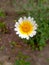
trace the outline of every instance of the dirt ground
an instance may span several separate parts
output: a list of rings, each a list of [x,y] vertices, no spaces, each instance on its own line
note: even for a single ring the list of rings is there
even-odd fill
[[[13,64],[16,58],[17,59],[18,59],[18,55],[21,53],[27,56],[28,56],[30,57],[25,60],[32,62],[31,63],[31,65],[49,65],[49,43],[47,40],[47,46],[45,47],[44,48],[42,51],[35,51],[31,50],[31,48],[26,44],[15,34],[14,27],[15,21],[19,15],[15,12],[15,8],[14,6],[16,5],[12,4],[11,0],[0,0],[0,9],[3,9],[6,14],[6,17],[5,18],[1,18],[0,16],[0,21],[3,22],[5,22],[6,26],[10,32],[8,33],[1,33],[0,36],[0,49],[1,47],[0,52],[0,63],[3,63],[3,65],[13,65]],[[12,41],[16,42],[16,46],[12,47],[10,44],[11,40]],[[18,7],[16,10],[18,10],[22,7]],[[27,3],[26,0],[24,0],[22,1]],[[17,2],[18,4],[19,0],[17,0]],[[23,14],[21,15],[25,15],[27,14]],[[17,4],[18,5],[16,6],[21,6],[19,5]],[[21,1],[20,5],[22,3]],[[13,1],[14,0],[12,0],[12,1]],[[8,11],[7,12],[7,10],[8,10]]]

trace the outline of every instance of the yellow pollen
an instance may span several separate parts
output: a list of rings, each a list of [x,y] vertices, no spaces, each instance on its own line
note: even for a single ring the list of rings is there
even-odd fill
[[[19,29],[22,34],[30,34],[32,32],[33,28],[33,26],[30,21],[24,20],[26,21],[21,21],[23,22],[19,25]]]

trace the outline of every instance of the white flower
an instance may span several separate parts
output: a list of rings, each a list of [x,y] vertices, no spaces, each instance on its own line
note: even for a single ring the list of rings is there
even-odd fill
[[[34,22],[34,18],[32,18],[29,16],[28,18],[24,17],[22,19],[22,17],[18,20],[19,21],[15,23],[15,28],[13,29],[17,32],[15,33],[19,35],[19,37],[24,38],[26,38],[28,41],[29,38],[34,36],[35,34],[36,36],[37,24],[35,20]]]

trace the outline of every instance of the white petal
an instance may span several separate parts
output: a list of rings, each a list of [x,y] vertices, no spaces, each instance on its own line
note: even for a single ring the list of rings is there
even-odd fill
[[[39,25],[35,24],[36,27],[39,27],[37,26]]]
[[[28,19],[30,20],[31,18],[29,15]]]
[[[33,37],[35,34],[36,36],[36,31],[34,31],[28,36]]]
[[[35,36],[32,34],[34,33],[30,34],[30,38],[31,37]]]
[[[17,21],[20,23],[23,21],[22,17]]]
[[[19,32],[16,32],[16,34],[19,34]]]
[[[34,19],[32,16],[31,20],[33,21]]]
[[[15,26],[16,28],[19,24],[20,23],[16,22]]]
[[[22,40],[24,37],[25,36],[21,36]]]
[[[24,17],[24,21],[25,20],[28,18]]]
[[[25,38],[27,39],[28,40],[29,40],[29,36]]]
[[[34,30],[38,29],[36,28],[38,27],[34,26]]]
[[[20,35],[19,33],[19,37],[23,37]]]
[[[38,26],[36,23],[34,26],[34,30],[36,30]]]
[[[19,34],[19,38],[20,36],[23,40],[24,36],[20,34]]]
[[[28,41],[29,37],[29,36],[25,34],[20,34],[19,37],[24,38],[26,38]]]
[[[14,31],[17,31],[17,28],[14,28]]]
[[[26,35],[19,33],[19,37],[23,38],[21,39],[28,37]]]
[[[33,23],[34,26],[36,23],[36,21],[32,21]]]
[[[36,35],[36,31],[33,31],[33,35]]]

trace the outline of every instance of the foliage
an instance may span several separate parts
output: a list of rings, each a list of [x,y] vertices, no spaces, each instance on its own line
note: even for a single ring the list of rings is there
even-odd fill
[[[4,50],[5,48],[5,46],[4,45],[0,47],[0,50]]]
[[[20,51],[16,57],[17,60],[15,61],[14,65],[30,65],[32,64],[28,61],[25,61],[31,57],[27,55],[26,55],[21,52]]]
[[[4,65],[3,64],[0,60],[0,65]]]
[[[31,63],[26,61],[22,59],[20,60],[16,60],[14,64],[15,65],[31,65],[29,64]]]
[[[7,28],[5,23],[4,22],[0,22],[0,33],[8,33],[9,32]]]
[[[5,27],[5,23],[1,22],[0,23],[0,28],[4,28]]]
[[[11,40],[10,45],[15,46],[16,46],[17,43],[14,41],[12,41]]]
[[[5,17],[5,13],[1,10],[0,11],[0,17],[4,17],[3,18]]]
[[[11,41],[10,44],[12,50],[14,51],[14,48],[17,44],[17,42],[13,41]]]
[[[19,57],[19,59],[25,59],[23,60],[30,58],[30,56],[26,55],[25,55],[21,52],[20,51],[16,57]]]
[[[42,50],[43,48],[46,44],[46,42],[49,38],[49,7],[45,7],[42,3],[46,1],[42,0],[44,1],[41,0],[40,2],[39,0],[37,6],[33,9],[27,12],[27,9],[26,11],[29,17],[29,14],[32,18],[33,16],[36,21],[38,25],[37,33],[36,36],[32,37],[34,38],[30,38],[30,40],[25,43],[28,43],[33,49],[37,49]]]

